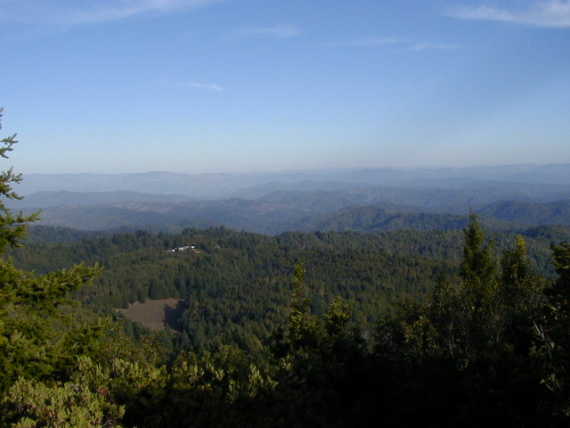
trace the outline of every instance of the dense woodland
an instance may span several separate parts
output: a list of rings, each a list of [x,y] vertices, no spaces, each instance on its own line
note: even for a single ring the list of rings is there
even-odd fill
[[[305,280],[313,314],[322,315],[335,297],[342,297],[352,304],[354,321],[369,338],[380,317],[392,310],[395,302],[406,296],[411,299],[420,299],[435,287],[441,279],[457,277],[462,256],[462,231],[398,231],[375,234],[323,232],[310,233],[288,233],[272,237],[219,228],[204,230],[189,229],[177,235],[143,232],[96,236],[67,229],[32,228],[29,238],[30,244],[9,253],[17,267],[43,274],[79,263],[100,264],[104,269],[91,286],[78,291],[75,296],[89,306],[101,312],[116,316],[115,308],[125,308],[135,302],[173,297],[181,299],[175,320],[170,320],[171,328],[181,334],[166,335],[175,355],[183,349],[199,350],[228,343],[254,353],[285,320],[291,293],[290,283],[294,267],[301,262],[307,271]],[[552,277],[554,272],[550,263],[550,245],[570,230],[558,227],[541,227],[523,231],[533,263],[544,276]],[[516,237],[514,233],[496,232],[491,236],[499,249],[508,249]],[[173,253],[169,250],[192,244],[196,249]],[[139,326],[129,324],[128,331],[140,332]]]
[[[26,225],[36,219],[6,209],[5,200],[16,198],[11,186],[21,178],[10,170],[0,176],[0,368],[0,425],[19,427],[336,427],[372,426],[477,427],[491,423],[511,427],[567,427],[570,421],[570,247],[567,228],[545,226],[513,232],[486,233],[474,214],[463,231],[401,231],[364,234],[349,232],[287,233],[272,237],[218,228],[204,230],[188,229],[179,234],[137,233],[87,235],[63,229],[36,229],[25,242]],[[126,321],[114,310],[139,300],[180,297],[183,311],[170,330],[153,334]],[[14,137],[3,138],[0,156],[7,157],[15,142]]]

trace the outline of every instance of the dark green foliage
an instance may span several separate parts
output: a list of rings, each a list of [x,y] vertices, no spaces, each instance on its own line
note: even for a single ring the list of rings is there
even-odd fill
[[[570,349],[570,243],[566,243],[553,247],[554,264],[559,277],[552,287],[546,290],[548,305],[545,309],[543,321],[534,325],[540,339],[537,348],[537,354],[543,364],[544,376],[543,381],[555,397],[553,406],[556,413],[570,419],[570,365],[569,361]]]
[[[79,266],[41,276],[19,270],[3,258],[0,262],[0,365],[2,369],[2,376],[0,380],[0,392],[4,391],[19,376],[41,378],[55,376],[66,369],[66,358],[63,343],[68,335],[73,335],[77,332],[72,328],[58,326],[62,318],[56,313],[66,301],[66,297],[81,285],[87,283],[95,274],[97,270]],[[26,230],[26,223],[36,219],[37,215],[25,216],[14,214],[5,205],[5,199],[18,199],[19,197],[12,189],[12,184],[21,181],[21,177],[10,169],[0,175],[0,254],[3,255],[8,249],[18,246]],[[6,158],[16,142],[14,135],[1,140],[0,156]]]
[[[177,235],[146,233],[122,234],[65,244],[35,244],[13,253],[14,259],[19,266],[44,272],[82,261],[101,263],[106,270],[94,286],[79,292],[81,299],[93,306],[102,309],[124,307],[136,301],[174,297],[184,299],[185,311],[174,328],[185,332],[195,348],[232,343],[254,352],[273,330],[285,320],[285,307],[289,298],[292,266],[302,260],[307,268],[308,297],[313,307],[322,313],[336,295],[353,301],[360,325],[370,332],[378,315],[387,309],[395,296],[401,294],[422,295],[433,287],[440,276],[450,274],[457,269],[458,264],[384,251],[388,240],[368,235],[328,233],[305,234],[290,233],[275,237],[269,237],[217,228],[203,231],[189,230]],[[192,244],[196,249],[173,253],[168,250]]]
[[[372,238],[333,234],[287,234],[276,239],[218,229],[203,232],[192,230],[180,236],[146,234],[114,236],[100,240],[91,254],[110,268],[134,262],[150,267],[155,257],[167,266],[153,281],[171,269],[182,273],[184,265],[208,267],[188,283],[182,278],[175,282],[177,291],[195,289],[201,305],[190,305],[191,324],[203,333],[185,330],[180,336],[180,348],[201,350],[198,354],[181,353],[170,367],[156,367],[150,362],[133,363],[127,354],[96,371],[93,363],[83,363],[70,379],[81,379],[88,391],[105,391],[105,402],[91,396],[92,408],[109,418],[120,416],[123,426],[164,427],[304,427],[309,426],[332,427],[365,426],[380,418],[384,427],[417,426],[417,412],[421,413],[423,427],[479,426],[494,421],[506,426],[565,426],[567,383],[566,359],[567,334],[563,326],[564,303],[549,312],[549,301],[565,302],[558,297],[567,284],[568,246],[555,247],[556,268],[561,275],[553,288],[537,275],[521,236],[498,258],[493,257],[475,217],[465,232],[464,262],[455,264],[455,272],[463,272],[462,277],[450,275],[454,268],[432,272],[442,278],[425,301],[409,298],[398,304],[390,316],[386,311],[373,342],[362,323],[358,297],[357,276],[353,276],[353,303],[330,297],[321,316],[313,313],[314,297],[326,285],[318,279],[324,277],[333,284],[340,284],[359,272],[363,284],[374,282],[373,261],[382,253],[382,267],[395,275],[408,275],[412,258],[398,267],[399,259],[370,247]],[[256,282],[253,269],[283,278],[277,288],[283,290],[282,319],[276,319],[269,347],[262,343],[248,344],[256,327],[244,318],[235,318],[235,326],[249,326],[241,333],[237,330],[224,337],[250,353],[210,340],[216,325],[225,328],[229,325],[219,314],[229,314],[225,306],[254,292],[253,301],[272,283]],[[104,362],[93,344],[106,339],[87,330],[65,344]],[[201,253],[172,255],[165,250],[192,241]],[[281,272],[277,261],[288,263],[302,255],[305,265]],[[238,279],[243,269],[244,285],[235,285],[214,273],[229,272]],[[263,298],[242,313],[252,318],[262,306]],[[44,393],[41,385],[22,385],[34,394]],[[209,271],[213,282],[202,285],[196,280]],[[53,390],[55,394],[69,393],[65,383]],[[97,296],[105,283],[101,283],[94,290]],[[158,283],[149,281],[148,293]],[[416,259],[419,267],[428,259]],[[333,286],[331,294],[344,290]],[[10,402],[24,401],[14,395]],[[247,280],[255,284],[245,289]],[[205,340],[211,351],[204,351]],[[351,262],[342,269],[345,259]]]
[[[502,258],[502,274],[498,277],[494,259],[486,251],[483,234],[475,219],[466,232],[465,258],[462,264],[463,280],[459,283],[441,283],[426,303],[404,305],[396,318],[387,319],[378,330],[377,357],[384,365],[397,367],[398,372],[408,376],[400,379],[395,395],[403,394],[414,404],[422,397],[430,397],[424,403],[424,426],[480,426],[490,421],[507,426],[564,426],[564,421],[557,416],[553,397],[544,382],[545,370],[540,367],[546,360],[545,355],[535,352],[542,340],[536,333],[546,302],[542,290],[549,290],[548,283],[535,274],[527,256],[524,240],[520,237],[516,240],[514,248],[505,252]],[[445,423],[441,419],[442,405],[447,406]],[[397,417],[405,421],[406,407]]]
[[[16,247],[26,232],[26,223],[36,220],[38,218],[37,214],[33,214],[26,216],[21,213],[16,214],[6,206],[6,200],[16,200],[21,198],[13,190],[12,185],[21,182],[22,178],[21,174],[16,174],[11,168],[0,173],[0,252],[5,252],[8,247]],[[0,138],[0,157],[7,159],[9,153],[13,150],[13,146],[17,143],[16,135]],[[0,109],[0,130],[1,128],[1,121],[3,109]]]
[[[34,243],[11,253],[17,266],[42,273],[84,262],[102,264],[106,270],[93,286],[79,292],[82,300],[99,309],[126,307],[136,301],[174,297],[184,299],[183,316],[170,326],[186,333],[185,350],[189,342],[194,349],[231,343],[256,353],[263,342],[285,319],[284,309],[289,297],[289,277],[296,262],[303,261],[307,269],[308,296],[316,313],[323,314],[335,295],[353,301],[355,317],[368,336],[376,320],[390,308],[395,298],[403,294],[420,297],[432,289],[441,277],[452,275],[457,272],[462,258],[462,232],[424,231],[393,231],[375,235],[346,232],[286,233],[275,238],[217,228],[205,230],[189,229],[177,235],[143,232],[105,235],[57,244],[38,242],[39,236],[46,236],[51,241],[59,241],[57,231],[42,230]],[[549,274],[554,271],[548,264],[550,242],[557,236],[545,230],[535,237],[530,237],[524,232],[532,258],[541,272]],[[511,233],[491,233],[498,249],[508,249],[516,235]],[[195,243],[196,251],[171,253],[167,250]],[[70,233],[63,228],[62,239],[68,240]]]
[[[492,287],[497,278],[497,262],[492,243],[485,243],[484,233],[476,217],[472,214],[470,223],[464,234],[464,249],[463,260],[461,264],[461,276],[464,281],[472,284],[472,287]]]
[[[20,419],[27,410],[37,409],[45,404],[46,408],[40,412],[40,420],[49,412],[54,418],[46,426],[88,426],[73,417],[69,419],[48,403],[53,398],[54,406],[68,405],[67,399],[74,389],[53,390],[53,397],[41,382],[51,383],[70,379],[77,366],[77,356],[90,356],[103,361],[111,355],[120,356],[125,352],[135,358],[140,354],[130,347],[129,341],[110,321],[97,318],[89,311],[82,309],[70,299],[70,295],[83,285],[88,284],[99,271],[97,267],[90,268],[79,265],[41,275],[17,269],[6,258],[6,251],[19,245],[26,230],[26,223],[36,219],[36,215],[26,216],[12,213],[5,205],[5,200],[20,198],[12,190],[12,184],[20,181],[21,177],[10,170],[0,175],[0,298],[0,425],[5,426]],[[1,139],[0,156],[6,158],[16,141],[14,137]],[[99,411],[96,404],[90,417],[98,418]],[[20,420],[22,426],[33,426],[29,420]],[[70,425],[64,419],[77,421]]]

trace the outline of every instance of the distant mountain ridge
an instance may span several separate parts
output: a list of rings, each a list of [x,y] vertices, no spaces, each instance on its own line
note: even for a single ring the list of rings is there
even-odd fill
[[[566,200],[547,203],[538,203],[519,201],[502,201],[493,203],[486,207],[477,211],[482,215],[488,216],[507,221],[515,221],[526,224],[535,225],[557,224],[562,225],[570,225],[570,199]]]
[[[523,225],[570,224],[570,189],[560,185],[547,186],[543,192],[540,184],[526,185],[508,183],[478,182],[458,184],[453,188],[368,186],[343,183],[302,181],[303,190],[297,190],[298,183],[292,182],[280,189],[281,184],[273,183],[252,188],[245,192],[248,197],[230,197],[222,199],[196,199],[184,194],[146,193],[131,191],[118,191],[100,192],[42,191],[27,196],[21,201],[9,201],[9,208],[31,212],[42,209],[41,224],[97,231],[122,228],[179,231],[186,227],[226,226],[235,229],[273,235],[288,231],[345,230],[372,232],[401,229],[428,230],[455,230],[465,227],[469,210],[478,213],[489,227],[498,230],[516,229]],[[169,173],[152,173],[152,177],[163,177]]]
[[[345,231],[376,232],[402,229],[425,230],[460,230],[468,224],[468,214],[452,214],[425,212],[409,207],[386,204],[363,206],[349,206],[338,209],[333,205],[313,209],[303,204],[296,204],[294,200],[289,203],[263,199],[257,201],[234,199],[220,201],[187,201],[172,203],[134,202],[112,205],[95,205],[48,207],[43,210],[40,224],[69,227],[84,230],[97,230],[101,231],[122,228],[179,231],[187,227],[199,227],[225,226],[234,229],[273,235],[288,231]],[[482,221],[486,226],[495,230],[511,230],[519,228],[524,222],[517,221],[516,216],[507,220],[496,218],[482,211]]]
[[[559,164],[555,165],[517,165],[451,168],[359,168],[272,172],[268,173],[194,174],[159,172],[120,174],[25,174],[23,182],[15,189],[23,195],[44,191],[101,192],[114,191],[130,191],[143,193],[174,194],[181,194],[200,199],[215,199],[233,197],[242,197],[253,189],[265,188],[265,193],[277,190],[306,190],[304,183],[313,182],[313,190],[322,189],[340,189],[343,185],[421,188],[456,188],[458,184],[463,188],[477,188],[493,186],[512,190],[516,186],[523,194],[526,190],[524,185],[535,185],[534,194],[540,188],[552,193],[570,189],[570,164]],[[330,183],[338,183],[341,187],[331,188]]]
[[[45,208],[69,206],[82,206],[93,205],[116,204],[122,204],[134,202],[175,203],[190,200],[187,196],[182,195],[160,194],[152,194],[127,191],[95,192],[48,191],[42,191],[26,196],[22,201],[10,201],[9,206],[20,209],[31,208]]]
[[[314,230],[342,232],[346,231],[373,232],[378,232],[408,229],[417,230],[459,230],[465,228],[469,222],[468,215],[439,214],[416,212],[400,212],[372,206],[345,209],[328,216],[314,226]],[[485,217],[480,220],[486,226],[495,230],[512,230],[518,226],[513,223]]]

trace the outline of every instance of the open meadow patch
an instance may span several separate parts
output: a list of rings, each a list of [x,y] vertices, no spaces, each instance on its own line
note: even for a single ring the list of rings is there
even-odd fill
[[[130,304],[127,309],[119,309],[118,311],[124,315],[129,320],[140,323],[147,328],[155,331],[167,328],[173,328],[173,323],[178,317],[178,312],[183,310],[180,299],[170,298],[166,299],[147,300],[143,303],[137,302]]]

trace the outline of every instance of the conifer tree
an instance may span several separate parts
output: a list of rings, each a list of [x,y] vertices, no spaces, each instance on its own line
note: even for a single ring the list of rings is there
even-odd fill
[[[22,181],[22,175],[14,173],[13,169],[11,168],[0,173],[0,254],[5,252],[8,247],[14,247],[18,245],[20,240],[24,235],[26,231],[26,224],[34,221],[38,219],[38,214],[33,214],[25,217],[22,213],[14,214],[6,205],[6,200],[18,200],[22,198],[13,190],[12,186]],[[15,134],[0,139],[0,157],[7,159],[10,152],[13,151],[13,147],[17,142]],[[0,107],[0,131],[2,128],[2,123],[3,109]]]
[[[561,415],[566,423],[570,417],[570,364],[569,360],[570,350],[570,243],[563,243],[552,248],[553,252],[554,265],[559,276],[557,280],[552,287],[545,290],[548,301],[546,314],[545,325],[537,325],[536,329],[539,337],[541,346],[539,350],[545,364],[545,370],[543,382],[554,394],[556,401],[555,413]]]
[[[523,237],[519,235],[515,239],[515,245],[513,249],[504,251],[501,260],[503,286],[516,289],[522,287],[527,280],[532,277],[532,271],[526,243]]]
[[[56,319],[66,316],[58,310],[67,300],[68,294],[90,281],[98,272],[98,268],[89,268],[82,265],[41,276],[18,269],[6,258],[6,252],[11,248],[18,246],[26,231],[26,224],[37,219],[39,214],[26,215],[15,213],[6,206],[6,200],[21,199],[14,190],[13,185],[22,181],[22,176],[9,169],[0,174],[0,366],[2,370],[0,377],[0,394],[14,382],[17,377],[44,379],[62,374],[73,358],[69,355],[69,349],[65,349],[66,333],[71,333],[72,328],[55,328]],[[16,142],[16,135],[0,139],[0,156],[6,160]]]
[[[492,243],[485,243],[485,236],[476,214],[471,214],[469,225],[464,231],[464,237],[465,241],[464,248],[464,255],[461,267],[461,275],[464,281],[473,285],[486,288],[489,287],[496,282],[497,270],[497,265],[494,250]]]

